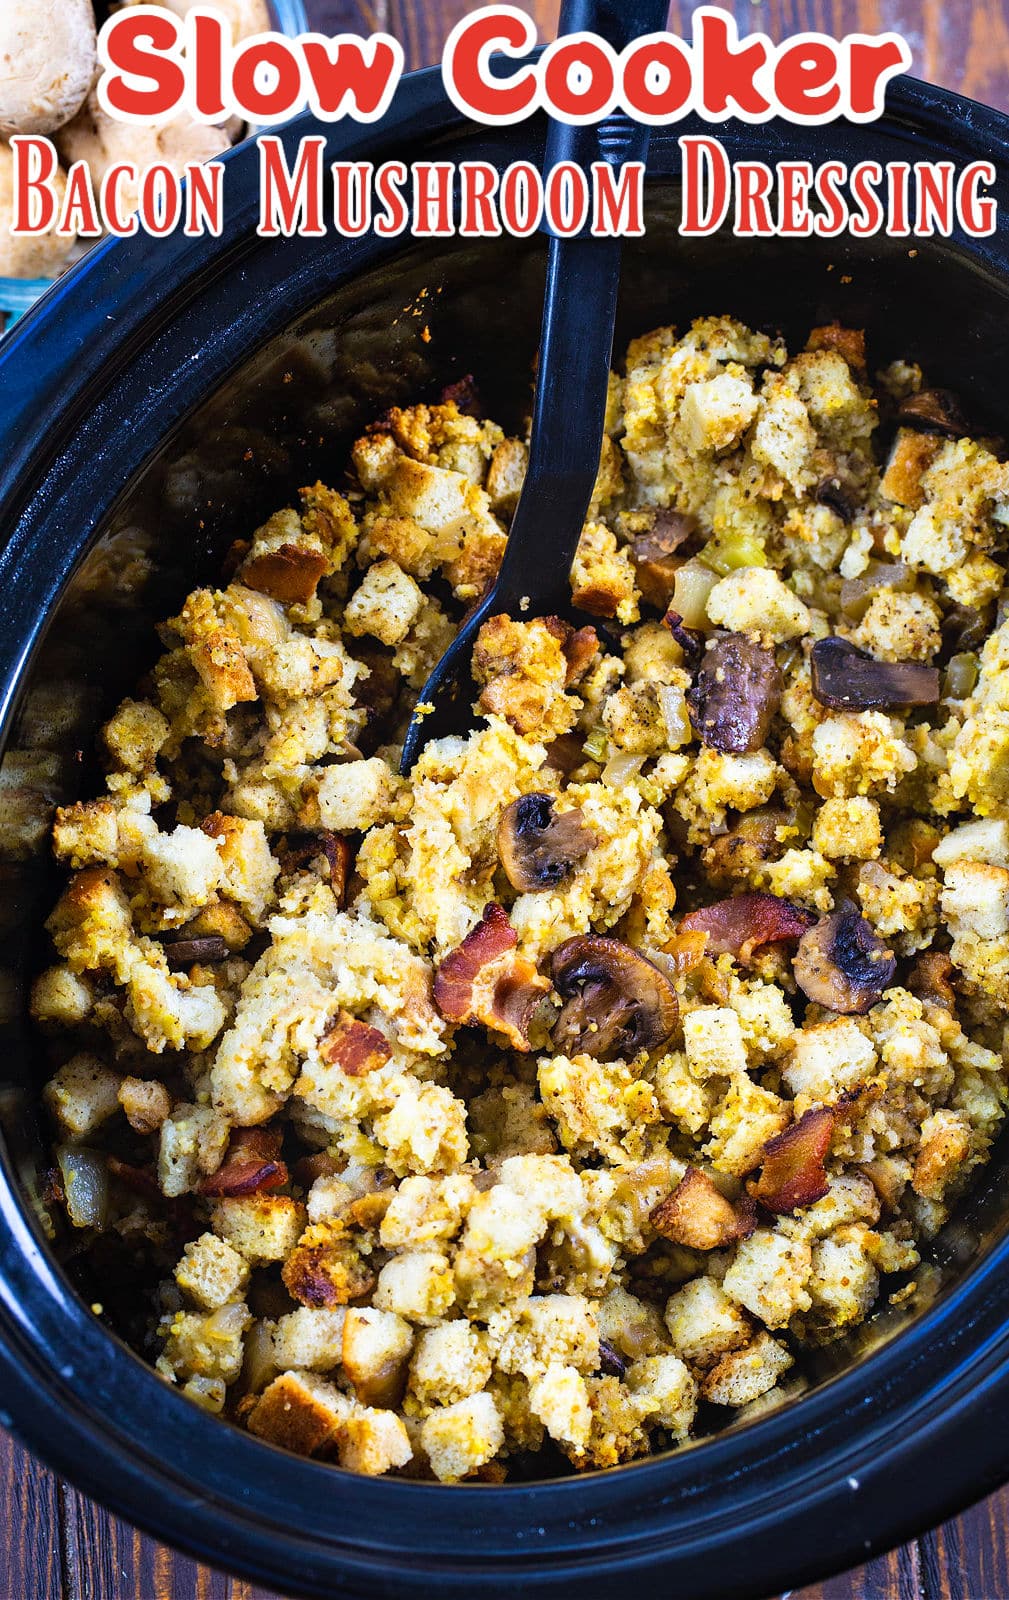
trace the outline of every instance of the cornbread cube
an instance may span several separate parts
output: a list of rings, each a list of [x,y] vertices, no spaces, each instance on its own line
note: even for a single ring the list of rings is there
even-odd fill
[[[321,821],[324,826],[338,832],[362,831],[388,819],[395,792],[395,780],[387,763],[378,756],[369,759],[347,762],[327,767],[320,778],[317,796]]]
[[[208,1231],[185,1246],[182,1257],[175,1270],[174,1276],[180,1288],[195,1304],[205,1310],[212,1310],[229,1303],[241,1300],[249,1278],[249,1266],[243,1257],[225,1241]]]
[[[794,1036],[791,1055],[783,1070],[783,1080],[794,1095],[801,1095],[818,1102],[832,1102],[841,1094],[866,1082],[876,1067],[876,1053],[871,1042],[851,1018],[837,1018],[797,1030]]]
[[[339,1464],[347,1470],[370,1476],[379,1476],[395,1468],[403,1467],[412,1459],[413,1451],[405,1424],[392,1410],[355,1407],[336,1435]]]
[[[587,1443],[590,1434],[592,1416],[585,1379],[574,1366],[553,1363],[529,1385],[529,1404],[533,1414],[541,1420],[552,1438],[559,1442],[581,1447]]]
[[[948,1188],[957,1181],[969,1159],[974,1143],[970,1124],[962,1112],[940,1108],[923,1121],[920,1132],[920,1144],[914,1167],[912,1186],[916,1193],[929,1200],[942,1201]]]
[[[740,1020],[735,1011],[728,1007],[701,1006],[685,1014],[682,1020],[685,1052],[689,1068],[699,1079],[745,1073],[747,1068],[747,1057]]]
[[[392,560],[385,557],[368,568],[363,580],[348,602],[344,613],[343,624],[347,632],[354,636],[369,634],[390,647],[401,642],[420,612],[423,602],[423,595],[415,580]]]
[[[119,865],[119,808],[112,799],[105,798],[57,808],[52,830],[53,848],[56,858],[78,869],[102,863]]]
[[[311,1373],[291,1371],[276,1378],[266,1389],[248,1415],[247,1425],[250,1432],[271,1443],[303,1455],[315,1455],[338,1434],[355,1411],[355,1402],[329,1382]]]
[[[492,1363],[485,1335],[466,1319],[462,1318],[426,1328],[418,1335],[410,1362],[409,1391],[417,1402],[425,1411],[437,1404],[451,1404],[484,1388],[491,1375]]]
[[[826,798],[814,817],[812,840],[815,850],[830,860],[870,860],[878,856],[882,846],[882,833],[878,803],[867,796]]]
[[[670,1430],[678,1440],[685,1440],[689,1435],[697,1405],[697,1386],[688,1368],[679,1356],[667,1353],[649,1356],[634,1362],[627,1370],[626,1381],[642,1413],[643,1420],[649,1425],[657,1425]]]
[[[57,950],[74,972],[106,971],[123,981],[129,969],[134,950],[132,920],[128,898],[117,873],[95,865],[74,874],[45,924]]]
[[[710,379],[688,384],[684,392],[680,408],[679,423],[686,446],[694,452],[721,451],[736,443],[752,422],[758,410],[758,401],[748,374],[732,375],[728,371]]]
[[[272,1330],[273,1359],[275,1364],[282,1372],[292,1369],[328,1372],[340,1365],[343,1357],[343,1339],[346,1311],[344,1307],[318,1308],[299,1306],[296,1310],[279,1318]]]
[[[725,1353],[749,1343],[752,1324],[740,1307],[713,1278],[704,1276],[692,1279],[670,1297],[665,1310],[665,1321],[675,1353],[693,1366],[706,1367],[713,1365]]]
[[[279,864],[272,855],[264,824],[259,820],[213,812],[201,822],[201,829],[213,842],[221,863],[220,892],[243,909],[256,925],[260,922],[271,899]]]
[[[583,1295],[549,1294],[532,1297],[522,1305],[517,1319],[502,1341],[495,1360],[500,1371],[507,1373],[519,1373],[531,1379],[551,1366],[563,1366],[586,1372],[596,1371],[599,1360],[599,1338],[597,1321],[591,1302]]]
[[[426,1326],[433,1326],[442,1319],[453,1305],[455,1297],[453,1274],[447,1256],[434,1249],[408,1250],[393,1257],[380,1271],[373,1301],[377,1307]]]
[[[162,905],[186,910],[198,908],[207,902],[221,881],[222,863],[215,844],[202,830],[179,824],[169,833],[157,833],[145,842],[143,865],[145,886]]]
[[[420,1435],[421,1445],[437,1478],[443,1482],[459,1481],[477,1470],[497,1454],[503,1442],[503,1430],[500,1416],[492,1396],[485,1390],[431,1413],[424,1421]]]
[[[369,1307],[347,1309],[344,1321],[342,1356],[344,1373],[353,1385],[358,1399],[363,1405],[390,1406],[401,1400],[406,1380],[406,1367],[414,1342],[414,1331],[405,1320],[394,1313]]]
[[[288,1196],[273,1194],[258,1194],[247,1196],[222,1198],[216,1202],[212,1211],[212,1228],[238,1250],[251,1265],[262,1265],[272,1261],[284,1261],[295,1248],[306,1222],[305,1206]]]
[[[812,1302],[814,1320],[820,1324],[825,1318],[833,1329],[839,1329],[863,1319],[876,1299],[879,1283],[878,1273],[862,1242],[863,1231],[857,1227],[846,1227],[813,1245],[808,1287]]]
[[[56,964],[44,970],[33,983],[30,1004],[31,1015],[37,1022],[73,1027],[85,1021],[91,1013],[94,1002],[94,990],[87,978],[72,971],[68,965]]]
[[[118,1111],[121,1076],[93,1054],[81,1053],[70,1058],[47,1084],[44,1091],[45,1103],[64,1135],[77,1139],[86,1138]]]
[[[157,1365],[163,1374],[177,1379],[195,1376],[219,1380],[226,1384],[235,1383],[242,1369],[244,1335],[253,1320],[245,1303],[225,1305],[206,1313],[181,1311],[168,1318],[162,1326],[166,1341]]]
[[[967,930],[984,939],[995,939],[1009,932],[1009,870],[975,861],[954,861],[946,870],[941,899],[942,913],[956,932]]]
[[[810,1245],[803,1241],[791,1240],[770,1229],[759,1229],[738,1245],[735,1257],[723,1280],[723,1291],[772,1329],[785,1326],[796,1313],[810,1310],[811,1298],[807,1286],[811,1275],[812,1259]]]
[[[149,1134],[158,1130],[169,1115],[172,1107],[171,1098],[163,1083],[158,1080],[144,1080],[128,1076],[121,1081],[118,1090],[118,1099],[132,1128],[140,1134]]]
[[[145,773],[155,766],[157,758],[170,736],[170,724],[158,709],[148,701],[137,701],[126,698],[102,729],[103,741],[114,763],[124,771],[132,773]]]
[[[880,660],[895,662],[905,660],[930,661],[941,646],[940,613],[934,601],[917,593],[905,593],[884,589],[874,596],[852,638],[854,643]]]
[[[159,1054],[168,1049],[206,1049],[223,1027],[226,1017],[224,1004],[212,984],[195,984],[184,973],[169,972],[164,956],[159,952],[153,959],[139,957],[133,961],[127,986],[127,1019],[150,1051]]]
[[[728,807],[740,811],[748,811],[769,801],[774,794],[778,770],[773,758],[765,749],[746,754],[731,754],[704,747],[697,756],[689,786],[704,810],[715,810]]]
[[[667,748],[667,727],[656,685],[646,680],[621,686],[605,699],[602,714],[602,721],[612,745],[630,754],[655,755]]]
[[[421,1176],[407,1177],[399,1185],[382,1220],[380,1238],[384,1248],[396,1250],[410,1249],[450,1240],[458,1233],[477,1192],[470,1175],[459,1173],[437,1178]]]
[[[718,1405],[739,1406],[747,1404],[769,1391],[795,1362],[785,1346],[762,1330],[750,1345],[727,1354],[706,1376],[702,1385],[705,1398]]]
[[[600,1339],[604,1340],[624,1356],[637,1358],[662,1352],[668,1345],[667,1332],[659,1310],[656,1306],[640,1299],[618,1285],[610,1289],[595,1307]]]
[[[465,1105],[444,1086],[403,1078],[402,1088],[391,1110],[375,1120],[374,1129],[376,1140],[385,1147],[388,1164],[398,1173],[452,1170],[464,1162],[468,1154]]]
[[[161,1127],[158,1172],[159,1186],[166,1196],[173,1198],[193,1190],[202,1176],[214,1172],[220,1166],[229,1137],[229,1125],[225,1118],[212,1108],[179,1102]]]
[[[827,716],[813,729],[812,737],[813,785],[822,797],[847,797],[885,790],[892,793],[901,779],[917,767],[917,758],[904,739],[899,721],[878,711],[843,712]]]
[[[809,610],[772,568],[751,566],[738,569],[720,580],[708,596],[706,608],[709,621],[730,631],[754,636],[769,644],[783,643],[810,631],[811,620]]]

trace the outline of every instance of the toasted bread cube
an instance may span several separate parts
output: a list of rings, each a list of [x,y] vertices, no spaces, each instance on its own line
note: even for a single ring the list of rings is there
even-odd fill
[[[423,1325],[432,1326],[443,1318],[454,1303],[455,1294],[453,1274],[447,1257],[437,1250],[425,1249],[405,1252],[394,1257],[381,1269],[374,1297],[375,1306]]]
[[[476,1193],[472,1178],[467,1174],[453,1174],[443,1177],[416,1176],[404,1178],[397,1188],[381,1224],[380,1236],[383,1246],[388,1249],[416,1248],[452,1239],[460,1229]]]
[[[117,873],[108,868],[93,866],[74,874],[45,924],[58,952],[75,972],[109,971],[122,982],[127,974],[134,949],[132,922],[128,898]]]
[[[170,725],[160,711],[150,702],[125,699],[102,730],[102,738],[112,759],[123,771],[138,774],[153,770],[160,751],[170,736]]]
[[[241,1299],[249,1279],[249,1266],[242,1256],[225,1241],[208,1232],[185,1246],[182,1257],[175,1269],[174,1276],[181,1289],[197,1306],[209,1311]]]
[[[809,1244],[803,1241],[791,1240],[770,1229],[759,1229],[739,1245],[735,1258],[723,1281],[724,1292],[772,1329],[784,1327],[796,1313],[810,1310],[811,1298],[807,1288],[812,1268],[812,1258]]]
[[[222,1381],[226,1385],[236,1381],[242,1369],[244,1336],[252,1320],[248,1307],[242,1303],[224,1305],[210,1312],[178,1312],[162,1326],[167,1338],[157,1365],[162,1374],[178,1378],[200,1377]]]
[[[340,1430],[337,1439],[339,1463],[345,1469],[369,1476],[379,1476],[393,1469],[407,1465],[412,1458],[413,1451],[404,1422],[393,1411],[367,1408],[355,1408]]]
[[[467,1477],[496,1456],[504,1441],[501,1419],[492,1396],[485,1390],[432,1413],[424,1422],[420,1436],[422,1449],[429,1459],[433,1471],[441,1482],[455,1482]]]
[[[76,1139],[86,1138],[119,1110],[120,1075],[93,1054],[81,1053],[70,1058],[44,1088],[44,1100],[63,1134]]]
[[[279,1318],[273,1329],[273,1355],[275,1364],[280,1370],[297,1369],[327,1372],[340,1365],[342,1360],[345,1308],[313,1308],[303,1306]]]
[[[52,1023],[64,1027],[72,1027],[85,1022],[91,1013],[94,1002],[93,986],[85,976],[77,974],[64,964],[55,964],[41,973],[32,986],[30,1008],[32,1017],[39,1023]]]
[[[556,1363],[548,1366],[545,1371],[530,1384],[529,1402],[532,1413],[540,1419],[553,1439],[582,1448],[587,1442],[591,1431],[592,1415],[586,1383],[581,1373],[573,1366]]]
[[[118,1099],[133,1130],[143,1135],[157,1131],[168,1117],[172,1108],[171,1098],[164,1084],[155,1079],[145,1080],[128,1076],[119,1084]]]
[[[665,1320],[675,1353],[693,1365],[704,1367],[715,1364],[726,1352],[749,1343],[751,1336],[751,1322],[714,1279],[706,1276],[693,1279],[671,1296],[666,1306]]]
[[[369,634],[390,647],[400,643],[415,620],[422,606],[424,597],[417,583],[392,560],[385,557],[369,567],[362,582],[347,604],[343,618],[345,631],[354,636]]]
[[[214,1205],[212,1213],[213,1230],[236,1248],[251,1265],[262,1265],[268,1262],[286,1260],[297,1244],[306,1222],[305,1206],[290,1197],[276,1194],[257,1194],[249,1196],[223,1198]]]
[[[269,1385],[249,1414],[247,1426],[251,1433],[271,1443],[303,1455],[315,1455],[338,1433],[353,1414],[355,1403],[331,1383],[311,1373],[292,1371],[282,1374]]]
[[[598,1326],[592,1303],[582,1294],[546,1294],[532,1297],[524,1303],[515,1322],[506,1335],[497,1354],[497,1366],[505,1373],[519,1373],[528,1378],[542,1373],[549,1366],[568,1366],[587,1373],[597,1370],[599,1361],[599,1341]]]
[[[747,1057],[740,1021],[735,1011],[727,1007],[701,1006],[685,1014],[683,1018],[684,1046],[688,1063],[693,1073],[702,1080],[710,1076],[729,1076],[747,1069]]]
[[[414,1334],[408,1322],[395,1313],[368,1307],[348,1309],[345,1314],[342,1353],[344,1372],[354,1386],[356,1395],[362,1405],[388,1407],[399,1403],[405,1386],[407,1363],[413,1347]]]
[[[219,892],[241,907],[255,924],[260,922],[273,896],[273,885],[279,870],[279,864],[272,854],[263,821],[214,812],[201,822],[201,831],[208,836],[215,846],[221,868]]]
[[[1009,932],[1009,869],[979,862],[962,860],[953,863],[946,869],[941,901],[943,915],[953,926],[956,932],[966,929],[984,939],[996,939]]]
[[[718,1405],[739,1406],[747,1404],[769,1391],[793,1364],[793,1358],[786,1347],[762,1330],[750,1345],[727,1354],[706,1376],[702,1387],[705,1398]]]
[[[451,1404],[483,1389],[491,1376],[492,1364],[485,1334],[466,1319],[462,1318],[425,1329],[419,1334],[410,1363],[409,1391],[422,1408],[428,1410],[437,1404]]]
[[[160,1188],[165,1195],[172,1198],[194,1190],[201,1176],[215,1171],[222,1161],[230,1130],[227,1120],[211,1107],[179,1103],[161,1126],[158,1175]]]
[[[664,1353],[647,1357],[635,1362],[627,1369],[626,1382],[641,1409],[643,1421],[648,1425],[657,1425],[670,1430],[679,1441],[687,1438],[693,1421],[697,1403],[697,1386],[684,1361],[674,1354]]]
[[[318,788],[318,801],[321,820],[324,826],[338,832],[363,831],[388,819],[395,790],[395,781],[388,764],[378,756],[369,759],[340,763],[324,769]]]

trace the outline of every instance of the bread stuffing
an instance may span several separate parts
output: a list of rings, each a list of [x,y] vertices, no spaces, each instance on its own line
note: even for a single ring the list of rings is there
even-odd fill
[[[101,733],[106,791],[57,810],[51,839],[67,877],[47,923],[52,949],[31,1002],[54,1067],[43,1095],[55,1142],[48,1194],[106,1312],[181,1393],[271,1444],[360,1472],[460,1483],[610,1466],[672,1447],[801,1390],[803,1351],[832,1342],[911,1285],[922,1254],[986,1159],[1005,1112],[1009,942],[1009,621],[1005,616],[1009,465],[907,361],[872,376],[859,331],[822,326],[800,351],[722,315],[635,339],[612,386],[600,473],[572,576],[573,616],[493,616],[475,642],[473,732],[428,743],[408,778],[398,772],[403,733],[429,671],[498,567],[528,459],[527,445],[481,414],[472,386],[385,414],[358,439],[341,490],[316,483],[232,548],[218,586],[194,590],[160,629],[161,655]]]

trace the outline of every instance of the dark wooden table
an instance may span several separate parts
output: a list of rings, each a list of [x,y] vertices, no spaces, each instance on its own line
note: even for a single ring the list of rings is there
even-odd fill
[[[43,1468],[0,1431],[0,1600],[275,1600],[259,1588],[203,1568],[129,1528]],[[1009,108],[1009,0],[721,0],[735,10],[742,31],[762,30],[775,38],[810,29],[829,33],[901,31],[913,49],[915,74],[1005,109]],[[1009,1600],[1009,1488],[937,1530],[850,1573],[792,1596],[788,1600]],[[435,63],[449,28],[476,5],[454,0],[307,0],[311,22],[325,32],[387,30],[402,40],[409,67]],[[548,37],[556,26],[559,0],[519,0]],[[680,29],[694,7],[683,0],[673,0],[669,25]]]

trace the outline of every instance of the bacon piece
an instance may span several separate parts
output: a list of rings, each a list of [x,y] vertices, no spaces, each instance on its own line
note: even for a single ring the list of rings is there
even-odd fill
[[[286,544],[254,558],[242,569],[241,580],[244,585],[267,595],[283,604],[305,604],[313,598],[319,581],[327,570],[327,559],[321,552],[294,544]]]
[[[390,1059],[392,1052],[390,1044],[382,1032],[341,1009],[320,1042],[319,1052],[322,1059],[329,1064],[338,1066],[348,1077],[360,1077],[382,1066]]]
[[[163,1202],[164,1198],[153,1172],[124,1161],[114,1156],[108,1156],[107,1166],[110,1177],[114,1178],[134,1193],[144,1198]]]
[[[784,1214],[812,1204],[828,1193],[828,1181],[824,1160],[829,1150],[836,1120],[836,1107],[825,1107],[807,1111],[799,1121],[764,1146],[760,1178],[749,1192],[768,1211]]]
[[[202,1180],[199,1186],[199,1193],[215,1198],[245,1196],[279,1189],[288,1182],[288,1169],[279,1155],[282,1137],[281,1129],[253,1127],[234,1129],[231,1135],[225,1160],[216,1172]]]
[[[816,921],[816,917],[804,909],[776,896],[761,892],[746,892],[714,903],[687,914],[679,924],[679,932],[705,932],[708,938],[705,954],[712,957],[728,952],[743,964],[749,964],[755,951],[767,945],[798,940]]]
[[[514,1048],[524,1052],[531,1048],[527,1030],[541,995],[549,989],[549,981],[539,975],[533,962],[516,954],[517,935],[502,907],[492,902],[485,907],[482,919],[470,932],[459,946],[445,957],[436,970],[433,992],[435,1004],[444,1019],[461,1024],[476,1022],[507,1036]]]
[[[756,1227],[755,1204],[746,1196],[737,1208],[720,1191],[708,1175],[693,1167],[689,1167],[677,1187],[654,1207],[650,1215],[651,1224],[659,1234],[673,1242],[697,1250],[719,1249],[748,1236]]]

